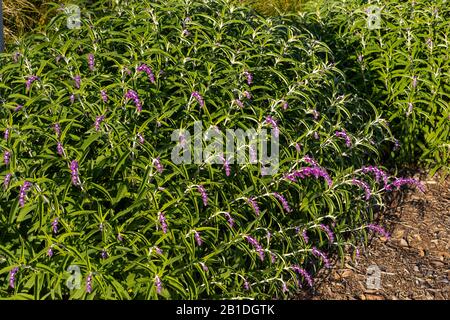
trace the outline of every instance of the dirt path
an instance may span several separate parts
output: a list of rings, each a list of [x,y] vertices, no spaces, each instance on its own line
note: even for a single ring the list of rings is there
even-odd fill
[[[426,177],[420,177],[426,188],[425,195],[417,190],[408,190],[397,194],[383,214],[381,222],[392,235],[391,240],[375,237],[371,242],[361,253],[359,259],[352,261],[352,257],[346,256],[344,267],[339,263],[331,270],[322,270],[317,276],[315,291],[301,294],[299,299],[360,299],[364,300],[387,299],[450,299],[450,293],[450,193],[450,177],[443,182],[438,179],[431,179]]]

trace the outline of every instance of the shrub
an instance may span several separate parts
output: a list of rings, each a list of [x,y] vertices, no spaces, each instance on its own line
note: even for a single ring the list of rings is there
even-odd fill
[[[401,146],[394,158],[397,164],[402,162],[411,163],[419,162],[431,168],[430,175],[440,169],[448,172],[450,160],[450,111],[449,102],[450,86],[446,80],[449,74],[449,51],[450,11],[447,1],[430,1],[426,0],[401,2],[395,1],[373,1],[347,0],[345,1],[315,1],[307,4],[305,19],[319,38],[331,47],[342,71],[346,74],[349,83],[355,90],[374,103],[391,122],[392,131],[399,140]],[[367,23],[370,14],[376,13],[369,6],[381,8],[379,28],[369,28]]]
[[[1,129],[5,133],[0,145],[4,162],[0,168],[3,185],[0,196],[0,292],[2,296],[40,299],[61,298],[113,299],[285,297],[301,286],[313,285],[311,275],[322,265],[329,266],[327,255],[353,248],[369,230],[380,232],[380,228],[369,224],[384,192],[417,181],[391,178],[382,169],[368,165],[379,163],[378,148],[393,143],[388,127],[372,105],[358,96],[348,94],[342,72],[331,62],[332,52],[293,17],[263,18],[242,7],[223,1],[142,1],[108,9],[108,2],[96,2],[89,12],[84,10],[81,29],[66,29],[66,15],[60,11],[39,34],[32,34],[0,56]],[[185,129],[192,133],[196,121],[202,121],[202,128],[271,130],[271,139],[279,135],[280,145],[278,173],[261,176],[262,162],[239,164],[175,164],[170,156],[177,142],[170,139],[176,130]],[[83,280],[77,290],[77,275],[67,273],[79,268]],[[65,280],[75,286],[70,291]]]

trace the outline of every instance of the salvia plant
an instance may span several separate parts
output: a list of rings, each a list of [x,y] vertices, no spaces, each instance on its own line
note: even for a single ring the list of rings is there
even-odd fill
[[[415,179],[393,177],[381,165],[380,150],[393,147],[393,137],[387,124],[372,103],[347,91],[346,79],[334,62],[333,52],[294,16],[265,18],[246,8],[226,1],[144,0],[120,4],[108,1],[97,1],[88,9],[82,10],[81,28],[68,28],[65,10],[56,5],[57,14],[40,32],[29,35],[0,55],[0,129],[4,133],[0,145],[4,158],[0,170],[0,291],[2,297],[36,299],[112,299],[283,298],[314,286],[314,275],[318,268],[332,266],[331,255],[357,252],[362,240],[370,234],[388,235],[383,228],[373,223],[375,208],[382,206],[383,194],[411,184],[423,188]],[[172,153],[176,144],[189,144],[188,135],[182,134],[173,142],[173,132],[191,132],[200,120],[204,130],[211,128],[223,133],[228,129],[268,129],[272,138],[279,138],[279,162],[275,174],[263,175],[261,160],[236,164],[224,153],[224,163],[174,163]]]

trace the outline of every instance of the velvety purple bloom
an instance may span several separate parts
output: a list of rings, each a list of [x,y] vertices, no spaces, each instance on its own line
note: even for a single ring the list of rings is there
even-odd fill
[[[5,174],[7,175],[5,176],[3,186],[4,184],[4,189],[7,189],[9,185],[12,175],[11,173],[7,173],[9,174]]]
[[[166,219],[163,213],[161,211],[158,215],[158,218],[159,222],[161,225],[162,230],[164,234],[167,233],[167,228],[168,228],[167,226]]]
[[[333,243],[334,241],[334,235],[330,228],[327,226],[323,224],[321,224],[320,223],[319,228],[322,230],[326,233],[328,237],[330,242]]]
[[[162,283],[158,275],[156,275],[155,278],[155,285],[157,294],[160,294],[162,290]]]
[[[320,136],[319,136],[318,132],[315,131],[313,134],[314,139],[319,140]]]
[[[58,231],[58,220],[59,220],[57,216],[52,222],[51,224],[52,230],[52,231],[55,235]]]
[[[203,242],[203,239],[202,241],[201,236],[199,232],[195,231],[194,232],[194,237],[196,242],[198,246],[201,246]]]
[[[161,255],[162,254],[163,254],[162,248],[161,250],[158,246],[155,246],[154,248],[156,253]]]
[[[25,204],[25,200],[27,192],[28,192],[32,185],[32,183],[28,181],[25,181],[21,187],[20,189],[19,196],[19,203],[20,207],[24,207]]]
[[[106,250],[104,248],[101,252],[101,258],[103,259],[107,259],[108,258],[108,254]]]
[[[95,63],[95,59],[93,54],[91,53],[89,53],[88,56],[88,65],[90,70],[93,71],[94,69]]]
[[[87,293],[91,293],[92,291],[92,273],[89,273],[88,277],[87,275],[86,284],[86,291]]]
[[[425,191],[424,185],[419,181],[413,178],[396,178],[394,182],[389,186],[391,188],[385,188],[389,190],[391,190],[393,186],[394,187],[398,190],[401,186],[406,185],[413,185],[419,189],[423,194]]]
[[[282,287],[282,291],[283,293],[287,293],[289,291],[287,286],[285,282],[283,282]]]
[[[331,266],[330,262],[328,258],[325,253],[322,252],[315,247],[313,247],[312,250],[312,254],[317,257],[321,259],[324,264],[326,268],[330,268]]]
[[[123,236],[119,233],[118,232],[117,239],[118,241],[122,242],[123,240]]]
[[[378,225],[373,224],[369,224],[368,226],[367,224],[367,228],[372,231],[379,234],[384,237],[388,239],[390,238],[390,234],[382,227]]]
[[[76,160],[72,160],[70,166],[71,173],[71,177],[72,183],[76,186],[80,184],[79,173],[79,166],[77,161]]]
[[[270,254],[271,263],[275,263],[276,259],[276,255],[273,253]]]
[[[105,117],[104,115],[100,115],[102,116],[97,116],[94,124],[95,130],[98,132],[100,129],[101,123],[104,121]]]
[[[324,178],[329,186],[331,187],[333,182],[332,181],[325,169],[323,169],[317,166],[313,166],[315,167],[306,167],[300,168],[300,169],[286,175],[285,178],[292,181],[296,181],[297,178],[303,179],[310,176],[314,176],[317,180],[320,177]]]
[[[81,81],[81,77],[82,76],[78,75],[73,78],[75,83],[75,87],[76,89],[80,89]]]
[[[242,109],[243,107],[244,109],[244,105],[242,101],[238,99],[235,99],[234,101],[238,107]]]
[[[287,213],[290,213],[292,211],[285,197],[280,194],[276,192],[273,195],[281,202],[284,209]]]
[[[292,268],[295,272],[303,276],[303,277],[310,287],[313,287],[313,282],[312,278],[307,271],[297,265],[293,265]]]
[[[20,111],[23,107],[23,105],[19,104],[18,104],[14,111],[16,112]]]
[[[155,78],[153,73],[150,67],[145,64],[141,64],[137,69],[138,72],[142,72],[141,71],[146,73],[151,83],[155,83]]]
[[[155,167],[157,171],[157,172],[161,174],[162,173],[164,168],[161,162],[159,157],[158,157],[154,159],[153,160],[153,164]]]
[[[10,132],[8,128],[6,128],[4,132],[4,140],[8,140],[9,138]]]
[[[27,93],[30,89],[33,82],[39,79],[39,77],[33,75],[33,76],[28,77],[26,83],[26,91]]]
[[[100,91],[101,97],[104,103],[108,102],[108,96],[106,91],[104,90],[102,90]]]
[[[224,163],[223,166],[225,170],[226,175],[227,177],[230,176],[231,172],[230,164],[229,163],[227,159],[224,159]]]
[[[289,105],[287,101],[283,101],[282,105],[282,109],[285,110],[287,110],[289,107]]]
[[[299,143],[296,143],[295,146],[296,151],[299,153],[301,152],[301,147]]]
[[[47,255],[50,257],[54,256],[53,255],[53,251],[52,247],[49,247],[47,251]]]
[[[145,140],[142,134],[141,133],[137,133],[137,135],[136,135],[140,144],[143,145],[145,142]]]
[[[320,113],[315,109],[312,111],[314,120],[318,120],[318,119],[320,115]]]
[[[195,98],[197,100],[201,107],[204,105],[204,101],[202,97],[199,92],[195,91],[193,92],[192,92],[191,96]]]
[[[15,267],[10,271],[9,276],[9,285],[12,289],[13,288],[15,287],[15,283],[16,275],[19,270],[19,268],[17,267]]]
[[[251,100],[252,96],[251,96],[250,92],[246,91],[243,92],[244,97],[246,97],[246,99]]]
[[[189,36],[190,34],[190,33],[187,29],[183,29],[182,34],[182,36]]]
[[[278,137],[279,135],[279,129],[276,120],[274,119],[270,116],[266,116],[265,122],[269,124],[272,128],[273,129],[274,137]]]
[[[247,79],[247,84],[250,85],[253,83],[253,76],[250,72],[246,71],[245,70],[244,75]]]
[[[260,209],[256,201],[255,199],[254,201],[254,197],[251,197],[247,199],[247,202],[250,204],[254,211],[257,216],[259,216],[260,212]]]
[[[230,227],[233,228],[234,224],[234,220],[228,212],[225,212],[224,214],[227,220]]]
[[[137,111],[139,114],[142,110],[142,104],[137,93],[137,92],[133,91],[135,90],[129,89],[125,95],[125,98],[128,99],[133,100],[137,109]]]
[[[355,250],[355,255],[357,259],[360,257],[360,252],[358,247],[356,247]]]
[[[58,155],[63,156],[64,154],[64,149],[61,142],[58,142],[57,145],[57,151]]]
[[[4,154],[4,161],[5,165],[8,165],[10,161],[11,153],[9,151],[5,151]]]
[[[254,247],[256,251],[257,251],[261,261],[263,261],[265,256],[264,254],[264,250],[257,240],[249,236],[244,236],[245,240]]]
[[[371,196],[371,190],[369,186],[366,182],[353,178],[352,180],[352,184],[359,186],[361,188],[365,191],[365,200],[369,200]]]
[[[244,290],[248,291],[250,288],[249,282],[246,280],[245,279],[243,284]]]
[[[379,182],[381,178],[383,180],[385,187],[388,183],[388,174],[384,171],[374,166],[368,166],[366,167],[362,167],[362,172],[368,174],[366,173],[372,172],[375,176],[376,181]]]
[[[70,101],[72,105],[75,101],[75,95],[73,94],[70,95]]]
[[[301,159],[304,161],[309,164],[313,165],[314,166],[319,166],[318,162],[313,158],[307,155],[306,155]]]
[[[201,196],[204,206],[207,206],[208,204],[208,197],[207,193],[205,189],[202,185],[200,185],[197,187],[199,194],[200,192]]]
[[[337,131],[335,132],[335,136],[338,137],[345,139],[346,146],[349,147],[352,145],[351,139],[350,138],[347,134],[345,130],[341,130],[343,131]]]
[[[61,136],[61,128],[59,123],[55,123],[53,126],[53,128],[58,138]]]

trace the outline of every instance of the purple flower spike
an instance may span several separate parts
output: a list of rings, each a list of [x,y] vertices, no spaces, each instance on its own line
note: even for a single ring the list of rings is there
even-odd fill
[[[312,250],[312,254],[317,257],[321,259],[324,264],[326,268],[330,268],[331,266],[331,264],[328,258],[325,253],[322,252],[315,247],[313,247]]]
[[[301,152],[301,145],[298,143],[296,143],[295,146],[296,151],[299,153]]]
[[[101,123],[104,121],[105,117],[104,115],[100,115],[102,116],[97,116],[94,124],[95,130],[98,132],[100,129]]]
[[[89,54],[88,55],[88,65],[90,70],[92,71],[94,70],[95,62],[95,58],[93,54],[91,53]]]
[[[123,236],[119,233],[118,232],[117,239],[118,241],[122,242],[123,240]]]
[[[5,165],[8,165],[10,162],[11,153],[9,151],[5,151],[4,154],[4,161]]]
[[[39,77],[33,75],[33,76],[28,77],[27,81],[26,82],[26,93],[27,91],[27,94],[30,89],[33,82],[39,79]]]
[[[345,130],[341,130],[343,131],[336,131],[335,134],[336,137],[340,137],[344,139],[345,139],[346,145],[348,147],[350,147],[352,144],[350,137],[348,136]]]
[[[137,109],[137,111],[139,114],[142,110],[142,103],[139,98],[138,93],[133,90],[129,89],[125,95],[125,98],[128,99],[133,100],[135,105]]]
[[[104,90],[102,90],[100,91],[101,97],[104,103],[108,102],[108,96],[106,91]]]
[[[234,220],[228,212],[225,212],[224,214],[227,220],[230,227],[231,228],[233,228],[234,224]]]
[[[10,132],[8,128],[6,128],[4,132],[4,140],[8,140],[9,138]]]
[[[378,225],[373,224],[369,224],[368,226],[367,224],[367,228],[372,231],[379,234],[384,237],[388,239],[390,239],[390,234],[382,227]]]
[[[207,193],[205,189],[202,185],[199,185],[197,188],[199,192],[201,195],[201,196],[204,206],[207,206],[208,204],[208,197]]]
[[[157,294],[160,294],[162,290],[162,284],[160,279],[158,275],[156,275],[155,278],[155,285]]]
[[[318,119],[320,115],[320,114],[315,108],[312,113],[313,113],[313,116],[314,120],[318,120]]]
[[[86,280],[86,291],[87,293],[91,293],[92,291],[92,271],[88,276]]]
[[[149,67],[145,64],[141,64],[137,69],[138,72],[142,72],[141,71],[146,73],[151,83],[155,83],[155,78],[153,73],[150,67]]]
[[[313,166],[315,167],[306,167],[300,168],[300,169],[286,175],[285,178],[286,179],[293,181],[297,178],[303,179],[310,176],[314,176],[317,180],[320,177],[324,178],[329,186],[330,188],[332,185],[332,180],[329,176],[327,172],[323,169],[317,166]]]
[[[243,95],[247,98],[245,99],[251,100],[252,97],[250,93],[251,92],[245,91],[244,90]]]
[[[395,181],[389,186],[392,186],[398,189],[403,185],[413,185],[419,189],[423,194],[425,191],[424,185],[419,181],[415,179],[411,178],[396,178]],[[388,188],[391,189],[393,188]]]
[[[250,204],[254,211],[257,216],[259,216],[260,212],[260,209],[257,203],[254,199],[254,197],[251,197],[247,199],[247,202]]]
[[[287,101],[283,101],[282,104],[282,108],[283,110],[287,110],[289,107],[289,105]]]
[[[19,206],[23,208],[25,204],[25,200],[27,192],[28,192],[32,185],[32,183],[28,181],[25,181],[23,185],[21,186],[19,194]]]
[[[76,89],[80,89],[81,81],[81,77],[82,76],[78,75],[73,78],[73,79],[75,83],[75,87]]]
[[[292,268],[294,271],[303,276],[303,277],[310,287],[313,287],[313,281],[311,277],[307,271],[300,267],[296,265],[293,265]]]
[[[63,156],[64,154],[64,149],[61,142],[58,142],[57,145],[57,151],[58,155]]]
[[[195,91],[193,93],[192,91],[191,97],[194,97],[200,105],[202,108],[204,105],[204,101],[202,97],[199,92]]]
[[[79,169],[78,171],[79,166],[77,161],[76,160],[72,160],[70,165],[71,175],[72,184],[76,186],[80,184],[79,173]]]
[[[153,159],[153,164],[155,167],[157,171],[157,172],[161,174],[162,173],[164,168],[159,158],[160,157]]]
[[[234,101],[239,108],[243,109],[244,107],[244,105],[242,101],[238,99],[235,99]]]
[[[275,192],[274,195],[282,204],[283,207],[286,212],[289,213],[292,211],[285,197],[280,194]]]
[[[249,236],[244,236],[245,240],[254,247],[256,251],[257,251],[261,261],[263,261],[265,256],[264,254],[264,250],[257,240]]]
[[[371,195],[371,190],[369,186],[366,182],[359,180],[353,178],[352,183],[353,184],[358,186],[364,190],[365,192],[365,199],[366,201],[370,199]]]
[[[205,263],[201,262],[200,261],[201,268],[202,266],[203,271],[208,272],[209,270],[209,269]]]
[[[108,258],[108,254],[106,250],[104,248],[101,252],[101,258],[103,259],[107,259]]]
[[[309,242],[309,238],[307,232],[307,230],[303,230],[302,233],[302,237],[305,243],[307,244]]]
[[[70,97],[71,104],[73,104],[75,101],[75,95],[73,94],[71,94]]]
[[[271,263],[275,263],[276,261],[276,255],[273,253],[270,254],[271,262]]]
[[[14,267],[10,272],[9,277],[9,286],[12,288],[16,287],[15,286],[15,281],[16,275],[19,270],[19,268],[18,267]]]
[[[161,225],[162,230],[164,234],[167,233],[167,228],[168,228],[167,226],[166,219],[163,213],[161,211],[158,215],[158,218],[159,222]]]
[[[243,284],[244,290],[248,291],[250,288],[249,282],[246,280],[245,279]]]
[[[23,105],[19,104],[18,104],[14,111],[16,112],[20,111],[23,107]]]
[[[5,176],[4,181],[4,183],[3,183],[5,191],[7,189],[11,180],[12,175],[13,174],[9,173]]]
[[[58,138],[61,136],[61,128],[59,123],[55,123],[53,126],[53,129]]]
[[[286,283],[284,282],[283,281],[282,287],[282,291],[283,293],[287,293],[289,291]]]
[[[196,242],[198,246],[201,246],[203,242],[203,239],[202,241],[201,236],[199,232],[195,231],[194,232],[194,237]]]
[[[321,224],[320,223],[319,228],[322,230],[326,233],[328,237],[330,242],[333,243],[334,241],[334,235],[332,231],[331,231],[329,227],[323,224]]]
[[[250,85],[253,83],[253,76],[250,72],[246,71],[245,70],[244,75],[247,79],[247,84]]]
[[[57,216],[52,222],[51,224],[52,228],[52,231],[55,235],[58,231],[58,220],[59,220]]]
[[[385,186],[389,185],[388,184],[388,174],[384,171],[374,166],[369,166],[365,167],[362,167],[362,172],[366,174],[370,172],[371,172],[376,175],[375,176],[376,182],[379,182],[381,178],[382,179]]]
[[[273,131],[274,137],[278,137],[279,135],[279,129],[276,120],[275,120],[270,116],[266,116],[265,122],[269,124],[272,127]]]
[[[52,247],[49,247],[48,252],[47,250],[47,255],[51,258],[53,255],[53,251]]]
[[[225,159],[224,162],[223,166],[225,170],[226,175],[227,177],[230,176],[231,172],[230,164],[229,163],[227,159]]]
[[[145,140],[142,134],[141,133],[137,133],[137,135],[136,135],[140,144],[143,145],[145,142]]]

